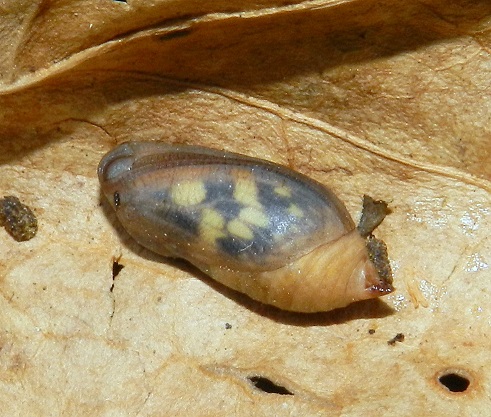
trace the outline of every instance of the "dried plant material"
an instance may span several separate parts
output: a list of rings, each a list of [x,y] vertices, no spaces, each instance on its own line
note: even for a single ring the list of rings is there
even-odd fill
[[[491,315],[487,302],[491,291],[491,192],[489,79],[491,36],[491,4],[488,0],[397,2],[334,0],[303,2],[197,2],[167,1],[46,2],[21,0],[2,3],[0,42],[4,58],[0,64],[0,189],[3,195],[30,195],[45,232],[20,245],[5,233],[0,234],[1,262],[0,404],[4,415],[211,415],[215,416],[290,415],[376,416],[382,409],[408,415],[485,415],[489,410],[490,352],[485,348]],[[377,302],[367,301],[325,314],[300,315],[267,308],[211,281],[185,263],[169,262],[140,248],[126,235],[102,199],[95,170],[102,156],[117,144],[130,140],[151,140],[207,146],[246,154],[284,164],[328,186],[345,202],[352,218],[359,218],[361,197],[366,193],[387,202],[392,212],[377,229],[377,237],[387,244],[396,292]],[[403,343],[387,344],[398,332],[408,335]],[[282,388],[294,395],[279,395]]]
[[[366,244],[371,262],[373,263],[377,271],[379,276],[386,287],[391,288],[391,291],[393,291],[392,285],[393,281],[393,276],[389,258],[386,244],[382,240],[378,239],[373,236],[369,236],[367,239]]]
[[[387,342],[388,345],[393,346],[397,343],[403,342],[405,339],[405,335],[402,333],[397,333],[394,337]]]
[[[363,208],[361,217],[357,228],[361,235],[365,237],[371,235],[374,230],[379,226],[390,211],[386,202],[380,200],[376,201],[371,197],[367,195],[363,195]]]
[[[421,288],[425,284],[413,277],[408,276],[406,280],[406,284],[407,290],[408,295],[415,308],[418,308],[420,305],[426,309],[429,305],[429,301],[425,296]]]
[[[30,240],[34,237],[37,231],[37,220],[31,209],[27,206],[21,203],[17,197],[13,196],[6,196],[2,199],[0,199],[0,226],[4,226],[6,231],[18,242]]]

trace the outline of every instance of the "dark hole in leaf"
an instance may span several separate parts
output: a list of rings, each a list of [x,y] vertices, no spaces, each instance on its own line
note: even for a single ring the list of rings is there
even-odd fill
[[[114,289],[114,281],[117,276],[124,267],[124,265],[115,260],[113,260],[112,272],[112,276],[113,280],[112,284],[110,288],[110,292],[112,292]]]
[[[124,267],[125,266],[116,261],[113,261],[112,273],[113,279],[117,277],[117,276],[121,271]]]
[[[284,387],[276,384],[267,378],[259,376],[253,376],[248,378],[252,383],[255,387],[264,392],[282,395],[294,395],[293,393]]]
[[[441,384],[451,392],[462,392],[466,391],[470,384],[470,380],[463,376],[456,373],[447,373],[439,377],[438,379]]]

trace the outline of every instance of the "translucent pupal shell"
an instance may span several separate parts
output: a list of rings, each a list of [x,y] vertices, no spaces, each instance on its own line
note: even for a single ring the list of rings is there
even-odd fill
[[[170,145],[154,142],[128,142],[120,145],[104,156],[99,165],[98,172],[102,190],[116,212],[118,218],[128,233],[143,246],[161,255],[185,259],[216,280],[257,300],[287,310],[303,312],[325,311],[345,306],[354,301],[376,297],[391,292],[392,286],[380,278],[369,257],[364,238],[360,235],[343,203],[328,189],[316,181],[280,165],[243,155],[194,146]]]

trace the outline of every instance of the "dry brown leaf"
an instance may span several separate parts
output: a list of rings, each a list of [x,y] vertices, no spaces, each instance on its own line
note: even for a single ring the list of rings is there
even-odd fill
[[[16,195],[36,212],[39,224],[38,236],[21,244],[0,230],[1,263],[0,408],[4,415],[276,416],[485,415],[490,406],[489,298],[491,289],[490,182],[491,101],[490,94],[491,3],[487,1],[374,1],[250,2],[114,1],[12,1],[0,5],[0,44],[4,58],[0,66],[0,188],[2,195]],[[357,219],[364,192],[389,202],[393,212],[376,232],[388,244],[398,292],[379,301],[364,302],[327,314],[297,315],[274,310],[241,297],[178,262],[168,262],[141,249],[126,236],[101,196],[95,170],[102,154],[128,138],[207,145],[263,157],[302,171],[334,189]],[[286,390],[265,385],[268,380]]]

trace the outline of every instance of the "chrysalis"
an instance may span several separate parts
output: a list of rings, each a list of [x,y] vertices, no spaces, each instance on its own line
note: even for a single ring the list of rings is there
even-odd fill
[[[193,146],[171,145],[155,142],[127,142],[116,147],[101,160],[98,170],[101,187],[127,232],[141,245],[164,256],[185,259],[216,280],[261,302],[287,310],[301,312],[326,311],[345,306],[355,301],[377,297],[393,292],[392,277],[385,244],[372,236],[371,232],[382,220],[387,212],[386,204],[366,198],[365,204],[375,215],[367,214],[358,230],[343,203],[325,186],[301,174],[271,162],[234,153]]]

